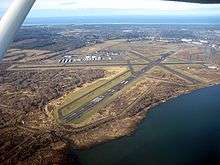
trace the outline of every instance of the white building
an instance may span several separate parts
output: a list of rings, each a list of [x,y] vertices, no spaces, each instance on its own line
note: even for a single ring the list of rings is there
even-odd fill
[[[182,42],[190,43],[194,40],[190,39],[183,39],[185,38],[181,39]]]

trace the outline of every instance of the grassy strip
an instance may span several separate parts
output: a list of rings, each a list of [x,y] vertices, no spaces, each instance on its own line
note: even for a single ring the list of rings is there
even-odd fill
[[[76,110],[92,100],[97,97],[101,95],[105,92],[110,89],[114,86],[121,82],[123,80],[127,78],[131,73],[128,71],[126,71],[112,79],[105,83],[101,85],[99,83],[99,87],[96,83],[93,88],[95,89],[91,90],[80,97],[79,97],[76,99],[75,99],[70,103],[60,108],[59,110],[62,110],[63,114],[63,115],[67,115],[72,112]],[[80,93],[80,90],[79,91]]]
[[[86,121],[88,119],[94,114],[102,110],[106,105],[110,103],[116,99],[117,99],[117,97],[123,93],[126,93],[126,91],[129,91],[133,86],[138,84],[139,82],[143,81],[144,77],[141,77],[137,79],[127,85],[120,91],[116,93],[112,96],[104,100],[98,104],[94,107],[93,108],[92,110],[84,114],[78,119],[75,120],[69,123],[74,124],[79,124]],[[137,99],[141,99],[139,98],[144,94],[139,94],[141,95],[138,95],[136,99],[130,103],[129,103],[128,107],[126,107],[124,111],[128,111],[127,110],[131,105],[132,107],[134,102],[135,103]],[[146,91],[142,92],[145,93],[146,96]]]

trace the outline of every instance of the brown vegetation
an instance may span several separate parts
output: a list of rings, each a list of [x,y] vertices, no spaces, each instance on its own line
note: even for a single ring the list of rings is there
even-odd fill
[[[51,155],[60,156],[61,150],[59,147],[61,143],[61,138],[51,133],[54,130],[59,129],[59,126],[51,119],[47,115],[44,108],[51,100],[62,96],[67,92],[86,83],[88,83],[105,76],[104,70],[96,69],[84,70],[86,69],[76,70],[63,70],[41,71],[6,71],[7,66],[5,64],[0,71],[0,125],[0,161],[4,164],[30,164],[30,159],[33,157],[37,158],[33,162],[36,164],[42,164],[42,159],[50,165]],[[53,145],[54,150],[51,150],[51,145]],[[62,158],[57,158],[57,162]],[[40,155],[41,161],[38,162]],[[58,145],[56,148],[54,144]],[[63,149],[62,144],[61,147]]]

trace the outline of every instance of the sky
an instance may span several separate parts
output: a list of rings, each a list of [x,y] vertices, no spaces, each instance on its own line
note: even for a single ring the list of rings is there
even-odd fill
[[[220,4],[196,4],[180,2],[175,2],[156,0],[37,0],[29,16],[30,17],[53,17],[76,16],[92,16],[97,15],[95,16],[108,15],[220,15]],[[0,0],[0,15],[2,15],[9,5],[14,0]]]

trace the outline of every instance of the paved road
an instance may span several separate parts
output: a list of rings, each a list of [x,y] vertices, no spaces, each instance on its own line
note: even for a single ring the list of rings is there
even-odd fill
[[[154,61],[153,61],[146,66],[138,72],[134,75],[136,76],[131,76],[115,86],[95,99],[91,101],[82,107],[65,116],[59,116],[59,117],[63,123],[67,123],[75,119],[77,119],[81,117],[84,113],[88,112],[95,106],[100,102],[106,99],[107,99],[112,96],[116,93],[123,89],[124,87],[135,80],[140,77],[155,66],[159,65],[162,61],[163,61],[169,56],[174,52],[170,53],[161,54],[161,57],[158,59]],[[62,114],[61,112],[60,114]]]

